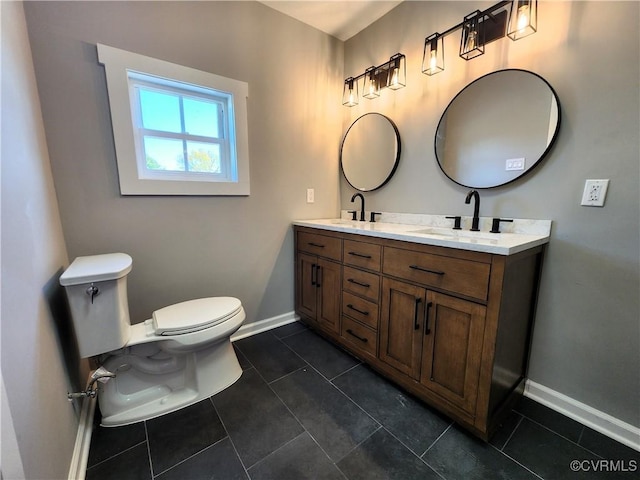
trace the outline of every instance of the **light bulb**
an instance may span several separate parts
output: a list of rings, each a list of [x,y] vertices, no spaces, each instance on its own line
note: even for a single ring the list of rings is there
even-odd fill
[[[470,52],[476,48],[476,41],[477,33],[475,30],[471,30],[468,34],[465,50],[466,52]]]
[[[392,77],[390,84],[391,86],[396,87],[398,86],[398,80],[399,68],[397,67],[393,68]]]
[[[520,34],[528,27],[529,23],[529,5],[522,5],[518,10],[518,15],[517,28]]]
[[[430,70],[431,72],[435,72],[437,65],[437,50],[431,50],[430,55]]]

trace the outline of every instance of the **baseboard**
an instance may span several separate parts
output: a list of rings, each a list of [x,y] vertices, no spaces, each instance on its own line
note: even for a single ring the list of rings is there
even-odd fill
[[[587,405],[533,381],[526,380],[524,395],[582,424],[635,450],[640,451],[640,429]]]
[[[82,403],[81,412],[74,450],[72,456],[68,478],[70,480],[84,480],[86,476],[86,471],[93,428],[93,421],[96,404],[96,398],[83,398]]]
[[[272,329],[297,321],[300,318],[293,311],[287,313],[266,319],[243,325],[240,328],[235,334],[231,336],[231,342],[247,337]]]

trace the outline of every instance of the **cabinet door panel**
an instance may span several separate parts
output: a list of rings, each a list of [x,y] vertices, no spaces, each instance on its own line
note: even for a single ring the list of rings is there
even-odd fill
[[[381,360],[400,371],[415,378],[419,378],[421,349],[422,345],[422,320],[424,308],[425,292],[423,288],[389,279],[383,278],[382,310],[380,328],[380,335],[379,356]]]
[[[322,259],[317,260],[319,271],[318,269],[316,282],[319,297],[317,299],[318,304],[317,317],[317,321],[325,328],[339,334],[340,330],[341,286],[341,265],[333,262]]]
[[[310,255],[298,253],[297,274],[298,278],[297,285],[298,290],[297,301],[300,312],[310,317],[315,319],[316,311],[316,306],[317,290],[315,281],[317,265],[317,257]]]
[[[429,291],[426,298],[429,303],[428,330],[425,330],[421,373],[421,383],[456,405],[471,413],[475,412],[485,317],[485,307],[468,301]]]

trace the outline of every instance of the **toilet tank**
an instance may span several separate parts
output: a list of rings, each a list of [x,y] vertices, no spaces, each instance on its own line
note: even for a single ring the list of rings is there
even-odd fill
[[[121,348],[129,341],[131,327],[129,315],[126,278],[132,267],[132,260],[129,255],[122,253],[107,254],[81,257],[76,258],[60,277],[60,284],[64,286],[70,307],[72,319],[81,357],[89,357]]]

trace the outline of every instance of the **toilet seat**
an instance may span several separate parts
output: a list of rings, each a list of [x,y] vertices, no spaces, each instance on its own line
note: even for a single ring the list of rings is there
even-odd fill
[[[225,321],[235,316],[242,308],[240,300],[232,297],[211,297],[192,300],[165,307],[153,312],[152,324],[156,335],[163,336],[172,336],[192,333],[209,328]]]

